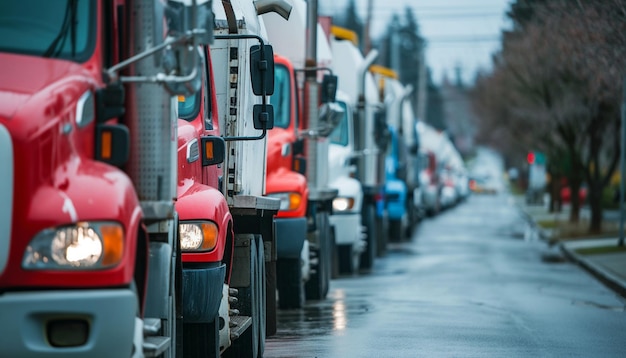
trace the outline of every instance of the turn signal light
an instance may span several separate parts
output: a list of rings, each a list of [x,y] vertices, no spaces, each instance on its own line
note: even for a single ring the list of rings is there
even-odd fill
[[[101,134],[100,156],[100,157],[106,160],[111,159],[112,147],[112,135],[110,131],[103,131]]]

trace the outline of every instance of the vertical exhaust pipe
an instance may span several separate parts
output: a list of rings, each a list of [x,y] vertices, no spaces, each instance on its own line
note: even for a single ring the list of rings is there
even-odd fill
[[[293,6],[284,0],[258,0],[253,2],[257,13],[257,15],[261,15],[272,12],[276,13],[282,17],[286,20],[288,20]]]

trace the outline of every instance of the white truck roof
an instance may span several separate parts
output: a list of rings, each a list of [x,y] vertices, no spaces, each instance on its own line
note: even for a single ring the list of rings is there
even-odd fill
[[[339,77],[338,89],[345,92],[351,97],[353,102],[356,103],[358,99],[358,75],[357,70],[364,59],[361,53],[357,47],[349,41],[345,40],[338,40],[332,37],[330,43],[334,60],[332,66],[333,70]],[[380,103],[377,86],[372,75],[369,71],[366,75],[365,84],[366,92],[365,90],[366,101],[370,104]]]

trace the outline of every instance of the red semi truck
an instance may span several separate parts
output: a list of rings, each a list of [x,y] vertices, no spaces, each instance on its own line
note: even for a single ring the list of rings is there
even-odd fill
[[[275,58],[275,92],[271,98],[275,113],[275,128],[268,137],[267,195],[281,200],[281,208],[275,221],[278,250],[278,278],[279,304],[281,308],[297,308],[302,306],[305,299],[319,300],[326,298],[331,277],[334,245],[333,231],[329,219],[332,213],[332,204],[338,193],[337,189],[330,187],[328,181],[328,137],[341,116],[343,109],[333,102],[337,80],[324,65],[323,61],[329,58],[317,55],[318,34],[323,37],[318,21],[316,1],[294,1],[293,5],[294,13],[287,22],[276,20],[276,15],[265,16],[268,38],[280,52]],[[326,74],[325,81],[320,81],[322,73]]]
[[[275,220],[277,240],[277,266],[279,301],[279,306],[285,309],[302,307],[305,300],[305,283],[310,278],[309,245],[307,238],[307,209],[309,189],[305,175],[306,163],[304,156],[304,143],[297,135],[301,121],[297,120],[298,116],[298,95],[293,66],[289,60],[279,55],[275,55],[275,91],[271,99],[275,113],[275,127],[269,135],[268,140],[267,181],[266,187],[268,195],[281,200],[281,207]]]
[[[6,172],[0,181],[0,257],[0,356],[14,357],[102,357],[207,355],[216,356],[225,351],[248,356],[262,356],[265,306],[265,263],[271,266],[272,237],[272,219],[278,208],[278,201],[252,196],[223,195],[227,185],[220,185],[226,151],[223,127],[219,125],[209,50],[213,37],[213,11],[211,1],[193,1],[115,0],[51,2],[26,0],[0,3],[0,163]],[[248,79],[265,97],[272,89],[261,80],[264,68],[273,68],[271,61],[264,61],[263,48],[240,68],[250,72]],[[272,118],[265,106],[257,111],[263,128]],[[198,113],[184,113],[193,98],[204,105]],[[250,247],[265,238],[268,244]]]

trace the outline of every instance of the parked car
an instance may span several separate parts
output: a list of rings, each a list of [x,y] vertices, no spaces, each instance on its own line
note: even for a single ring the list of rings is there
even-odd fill
[[[500,188],[497,181],[492,176],[488,175],[482,175],[480,176],[472,176],[469,181],[469,186],[470,190],[474,193],[491,194],[496,194],[499,192]]]

